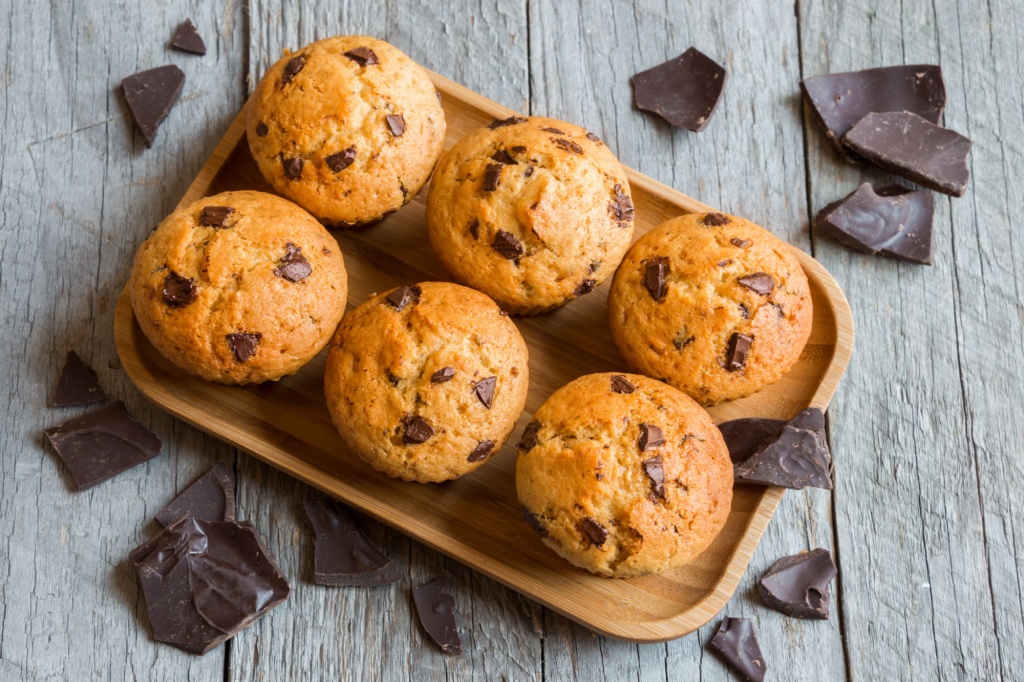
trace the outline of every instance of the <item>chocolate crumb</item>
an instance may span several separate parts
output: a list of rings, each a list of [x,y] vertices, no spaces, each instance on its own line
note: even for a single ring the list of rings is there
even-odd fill
[[[573,294],[578,297],[592,292],[596,285],[596,280],[592,279],[585,279],[574,289]]]
[[[613,375],[611,378],[611,388],[613,392],[621,394],[631,394],[636,390],[635,386],[631,383],[628,380],[624,375]]]
[[[258,137],[265,137],[269,133],[269,129],[264,122],[258,122],[255,128],[255,131]]]
[[[514,115],[504,119],[498,119],[496,118],[487,126],[491,129],[496,129],[502,127],[523,123],[528,120],[525,118]]]
[[[582,147],[576,143],[564,138],[551,138],[551,140],[555,145],[564,150],[580,155],[584,154],[584,151]]]

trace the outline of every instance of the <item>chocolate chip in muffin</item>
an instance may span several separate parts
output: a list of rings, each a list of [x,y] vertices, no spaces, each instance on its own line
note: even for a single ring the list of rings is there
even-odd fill
[[[480,401],[487,409],[491,408],[497,380],[497,376],[492,376],[483,379],[476,383],[474,390],[476,395]]]
[[[396,308],[397,312],[401,312],[405,307],[411,303],[414,305],[419,302],[420,290],[418,286],[411,287],[403,285],[394,290],[388,294],[385,300]]]
[[[165,303],[169,306],[174,308],[186,306],[191,303],[197,298],[198,290],[194,278],[185,278],[172,270],[165,278],[162,296]]]
[[[299,72],[301,72],[305,65],[305,56],[299,55],[290,60],[285,67],[282,76],[282,84],[289,84]]]
[[[479,442],[472,452],[468,456],[467,461],[472,462],[477,462],[486,459],[493,450],[495,445],[494,441],[488,440],[484,440]]]
[[[603,545],[608,536],[608,532],[605,527],[590,517],[585,517],[581,523],[580,528],[593,544],[599,547]]]
[[[494,161],[500,164],[511,165],[516,165],[516,161],[506,149],[498,149],[490,158]]]
[[[282,164],[285,177],[291,180],[298,180],[301,176],[305,160],[299,157],[286,158],[282,156]]]
[[[269,127],[262,121],[256,124],[255,131],[258,137],[265,137],[269,132]]]
[[[549,535],[547,530],[538,517],[524,507],[521,507],[523,515],[523,518],[540,537],[545,538]]]
[[[351,60],[356,62],[362,66],[378,65],[379,61],[373,50],[364,46],[360,46],[344,53],[344,56]]]
[[[406,444],[422,444],[431,438],[435,434],[434,430],[426,420],[421,417],[417,416],[415,417],[403,419],[405,426],[405,431],[403,435],[403,442]]]
[[[301,249],[290,242],[286,244],[286,253],[281,259],[281,265],[274,269],[274,274],[293,283],[298,282],[309,276],[312,272],[312,268],[304,256],[301,255]]]
[[[444,367],[434,372],[431,376],[431,383],[445,383],[451,380],[456,373],[454,367]]]
[[[166,65],[134,74],[122,80],[122,87],[125,99],[131,114],[144,139],[147,148],[151,147],[160,125],[178,100],[185,81],[185,74],[175,65]]]
[[[650,459],[643,461],[642,465],[645,473],[650,480],[652,489],[652,496],[664,500],[666,499],[665,486],[664,487],[665,477],[662,455],[658,455]]]
[[[573,294],[578,297],[591,293],[594,289],[596,285],[596,279],[585,279],[574,289]]]
[[[587,138],[593,142],[598,144],[602,144],[601,138],[595,134],[589,131],[586,135]]]
[[[522,123],[528,120],[525,118],[514,115],[504,119],[493,119],[492,123],[488,125],[488,128],[493,129]]]
[[[335,172],[339,172],[349,167],[355,161],[357,154],[355,146],[351,146],[344,150],[326,157],[325,162],[330,169]]]
[[[564,138],[551,138],[552,143],[564,150],[580,155],[584,154],[584,151],[582,147],[576,143]]]
[[[684,349],[695,341],[695,336],[688,334],[686,329],[681,331],[674,337],[673,342],[674,347],[678,350]]]
[[[526,427],[519,442],[517,447],[524,451],[528,451],[537,445],[538,439],[537,435],[542,426],[539,421],[533,420]]]
[[[566,133],[558,128],[550,127],[546,127],[541,129],[541,130],[555,134],[561,135],[565,135]]]
[[[262,337],[261,333],[239,332],[226,335],[229,347],[238,362],[245,362],[256,354],[257,348]]]
[[[498,230],[492,243],[492,247],[508,260],[513,260],[518,258],[523,255],[524,249],[522,245],[515,236],[508,232],[503,230]]]
[[[663,431],[660,427],[645,423],[640,424],[640,436],[638,442],[640,451],[645,452],[649,450],[660,446],[664,444],[664,435]]]
[[[752,240],[737,238],[730,238],[730,242],[735,246],[742,249],[747,249],[753,244]]]
[[[704,225],[711,226],[723,226],[730,223],[729,217],[723,214],[714,212],[705,215],[702,221]]]
[[[738,283],[744,287],[762,296],[767,296],[771,294],[775,287],[775,281],[771,275],[763,272],[758,272],[739,278]]]
[[[726,370],[732,372],[740,370],[744,367],[749,351],[753,341],[753,337],[740,333],[734,333],[730,338],[727,351]]]
[[[387,371],[386,374],[388,380],[393,386],[397,386],[400,382],[400,378],[396,376],[389,371]]]
[[[632,221],[634,217],[634,207],[630,197],[622,192],[622,188],[621,184],[616,184],[613,190],[616,197],[615,201],[610,203],[610,207],[617,220],[622,221]]]
[[[483,189],[486,191],[495,191],[499,185],[501,171],[504,166],[502,163],[489,163],[486,167],[483,184]]]
[[[226,221],[235,211],[234,207],[222,206],[206,206],[201,210],[200,221],[201,225],[206,226],[221,227],[225,226]]]
[[[669,272],[668,259],[661,257],[647,263],[645,267],[643,283],[655,301],[660,301],[665,292],[665,281]]]
[[[534,171],[534,167],[532,166],[528,166],[523,172],[523,177],[531,177]]]
[[[611,388],[615,393],[624,394],[631,394],[636,390],[632,383],[627,380],[625,376],[621,375],[613,375],[611,378]]]
[[[480,226],[479,221],[480,220],[474,219],[469,223],[468,229],[470,233],[474,239],[479,239],[479,230]]]
[[[406,129],[406,124],[403,115],[386,115],[386,122],[391,134],[395,137],[402,136]]]

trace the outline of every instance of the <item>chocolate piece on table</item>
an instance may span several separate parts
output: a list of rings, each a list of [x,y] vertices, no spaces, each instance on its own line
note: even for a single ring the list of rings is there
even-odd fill
[[[206,55],[206,46],[195,26],[190,19],[186,19],[183,23],[179,25],[171,41],[170,45],[173,49],[198,55]]]
[[[765,439],[748,459],[734,464],[734,479],[739,482],[799,489],[813,487],[831,490],[831,457],[824,430],[824,416],[819,408],[808,408],[784,425],[781,430]]]
[[[831,594],[830,583],[838,572],[829,552],[823,548],[781,558],[773,564],[758,582],[758,590],[767,605],[789,616],[807,619],[828,620]]]
[[[444,653],[452,655],[462,655],[462,643],[457,629],[454,598],[451,594],[448,581],[439,577],[433,581],[412,590],[415,607],[421,623],[429,636],[439,645]]]
[[[160,454],[162,445],[158,437],[132,418],[126,410],[123,402],[118,401],[45,430],[45,436],[68,468],[77,490],[87,489]]]
[[[679,56],[651,69],[636,74],[631,79],[634,91],[634,101],[637,108],[657,114],[674,126],[698,132],[706,127],[720,100],[727,78],[726,70],[706,55],[691,47]]]
[[[728,345],[725,369],[730,372],[739,371],[744,367],[751,346],[753,341],[753,337],[739,333],[734,333],[730,338]]]
[[[613,375],[610,380],[611,384],[611,388],[614,392],[622,394],[631,394],[636,390],[634,385],[623,375]]]
[[[131,114],[143,137],[147,148],[152,146],[159,126],[178,100],[185,81],[185,75],[176,65],[166,65],[134,74],[122,80],[122,89]]]
[[[936,125],[912,112],[869,113],[842,138],[844,144],[869,161],[882,168],[937,191],[957,197],[964,195],[969,178],[967,157],[973,144],[969,139],[952,130]]]
[[[482,379],[474,385],[475,394],[479,400],[487,409],[491,408],[497,380],[496,375]]]
[[[105,401],[107,396],[99,384],[95,373],[89,366],[84,363],[75,351],[69,350],[66,356],[65,362],[51,397],[50,406],[55,407],[81,406]]]
[[[748,682],[760,682],[765,679],[766,665],[755,634],[752,621],[746,618],[734,618],[726,616],[720,625],[718,630],[709,643],[709,647],[718,653]]]
[[[467,456],[467,461],[472,462],[482,461],[488,457],[493,450],[495,445],[494,441],[488,440],[484,440],[479,442],[472,452]]]
[[[728,448],[732,463],[743,462],[752,456],[760,444],[770,437],[778,433],[787,424],[787,420],[781,420],[762,418],[742,418],[722,423],[718,427]]]
[[[290,242],[286,244],[286,252],[280,262],[282,264],[273,270],[275,275],[291,282],[296,283],[306,278],[312,273],[312,269],[305,257],[301,255],[301,249]]]
[[[373,546],[356,524],[355,516],[349,508],[332,499],[304,502],[304,508],[313,531],[314,543],[314,581],[319,585],[369,587],[394,583],[402,578],[400,567]]]
[[[187,516],[167,527],[155,538],[132,551],[130,555],[145,601],[154,640],[167,643],[193,654],[204,654],[249,625],[286,599],[290,588],[274,557],[250,522],[224,521],[206,521]]]
[[[932,65],[908,65],[868,69],[860,71],[824,75],[805,79],[800,85],[803,95],[816,119],[834,146],[852,161],[860,159],[840,143],[842,137],[857,123],[869,113],[876,112],[910,111],[934,123],[939,123],[946,99],[941,67]]]
[[[895,184],[874,188],[865,182],[854,192],[842,199],[826,206],[815,217],[815,227],[858,251],[929,265],[933,263],[933,236],[934,194],[925,190],[912,190]]]
[[[229,347],[238,362],[245,362],[256,354],[262,334],[258,333],[240,332],[226,335]]]
[[[233,470],[219,461],[211,470],[197,479],[180,493],[154,517],[160,525],[167,526],[186,516],[191,516],[204,521],[235,521],[235,476]]]
[[[387,295],[385,300],[396,308],[397,312],[401,312],[405,307],[411,303],[414,305],[418,303],[421,292],[420,288],[417,286],[410,287],[404,285],[397,288]]]

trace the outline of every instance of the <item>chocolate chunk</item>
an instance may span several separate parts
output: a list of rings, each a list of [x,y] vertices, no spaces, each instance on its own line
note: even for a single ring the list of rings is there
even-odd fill
[[[638,109],[658,114],[672,125],[696,132],[702,131],[707,125],[719,101],[727,79],[727,73],[724,68],[704,54],[692,47],[678,57],[646,71],[634,75],[631,79],[634,91],[634,102]]]
[[[750,315],[750,310],[745,304],[741,303],[737,305],[741,315],[744,319],[749,319]]]
[[[517,145],[512,147],[512,152],[518,154],[522,154],[526,152],[528,148],[522,145]]]
[[[304,164],[304,159],[300,157],[282,158],[283,171],[286,178],[290,180],[295,180],[300,179]]]
[[[558,128],[550,127],[545,127],[540,130],[547,132],[560,135],[565,135],[566,133]]]
[[[668,258],[663,257],[647,263],[645,267],[643,283],[645,287],[655,301],[660,301],[664,295],[665,291],[666,278],[669,273]]]
[[[489,163],[486,167],[483,184],[483,189],[486,191],[494,191],[499,187],[501,171],[504,166],[502,163]]]
[[[435,434],[434,430],[426,420],[421,417],[417,416],[405,420],[405,432],[403,436],[403,441],[406,445],[415,444],[422,444],[431,438]]]
[[[406,124],[403,115],[386,115],[386,123],[391,133],[395,137],[402,136],[406,129]]]
[[[290,242],[286,244],[286,253],[281,260],[281,265],[274,269],[274,274],[291,282],[298,282],[309,276],[312,272],[312,268],[304,256],[301,255],[301,249]]]
[[[515,236],[508,232],[503,230],[498,230],[492,243],[492,247],[507,259],[512,260],[516,259],[523,255],[524,249],[522,245]]]
[[[767,437],[749,458],[734,464],[734,478],[739,482],[799,489],[813,487],[831,490],[831,456],[825,435],[823,414],[819,408],[808,408],[781,428],[778,432]]]
[[[226,335],[227,340],[230,348],[235,357],[238,362],[245,362],[256,354],[259,343],[262,337],[261,333],[239,332]]]
[[[613,187],[616,198],[615,202],[611,202],[610,207],[617,220],[624,221],[631,221],[634,217],[634,207],[630,197],[622,192],[622,188],[621,184],[617,184]]]
[[[355,161],[357,154],[355,146],[352,146],[340,152],[331,155],[325,158],[325,162],[330,169],[335,172],[339,172],[349,167]]]
[[[573,291],[574,296],[579,297],[591,293],[594,289],[596,285],[596,279],[584,279]]]
[[[197,479],[180,493],[160,511],[156,514],[155,520],[162,526],[168,526],[188,515],[204,521],[235,521],[235,476],[233,470],[219,461],[211,470]]]
[[[766,672],[766,665],[755,635],[752,620],[745,618],[734,618],[725,616],[715,635],[709,643],[709,647],[718,653],[748,682],[760,682],[764,680]]]
[[[368,587],[390,584],[399,581],[402,576],[400,567],[374,547],[357,525],[355,516],[349,508],[332,499],[304,502],[304,509],[313,532],[314,544],[314,582],[321,585]]]
[[[719,428],[729,450],[730,457],[733,463],[738,463],[749,459],[763,441],[779,432],[788,423],[784,420],[761,418],[741,418],[720,424]]]
[[[492,154],[491,159],[500,164],[515,165],[517,162],[506,149],[501,149]]]
[[[198,55],[206,55],[206,47],[204,42],[198,33],[196,28],[190,19],[186,19],[183,23],[179,25],[175,33],[172,38],[170,45],[173,49]]]
[[[603,545],[608,536],[608,532],[605,527],[590,517],[585,517],[580,525],[580,529],[590,540],[594,545],[599,547]]]
[[[250,522],[224,521],[206,521],[187,516],[167,527],[155,538],[132,551],[130,555],[146,605],[154,640],[167,643],[193,654],[204,654],[260,618],[287,598],[290,588],[273,555]]]
[[[289,84],[299,72],[301,72],[305,65],[305,55],[299,55],[292,58],[286,65],[283,71],[282,78],[282,84]]]
[[[552,143],[564,150],[580,155],[584,154],[584,151],[582,147],[576,143],[564,138],[551,138]]]
[[[492,123],[488,125],[488,128],[493,129],[522,123],[527,121],[528,119],[514,115],[504,119],[493,119]]]
[[[431,377],[431,382],[436,384],[439,383],[444,383],[450,381],[456,373],[454,368],[450,367],[444,367],[434,372]]]
[[[663,500],[667,499],[664,485],[665,480],[665,476],[663,464],[663,459],[660,454],[650,459],[643,461],[642,465],[645,473],[651,481],[652,493],[655,497]]]
[[[664,444],[664,437],[663,430],[658,426],[642,423],[640,426],[640,436],[638,441],[639,449],[643,452],[660,446]]]
[[[190,278],[186,278],[172,271],[165,277],[164,286],[162,292],[162,297],[165,304],[171,307],[183,307],[193,302],[198,297],[198,290],[194,279]]]
[[[529,451],[538,444],[538,433],[542,426],[540,422],[533,420],[525,428],[517,447],[524,451]]]
[[[842,138],[842,142],[858,154],[876,165],[934,190],[958,197],[964,194],[969,177],[967,158],[973,142],[952,130],[938,126],[915,114],[905,112],[869,113]]]
[[[269,133],[269,129],[267,125],[263,122],[258,122],[255,128],[255,131],[258,137],[265,137]]]
[[[523,518],[540,537],[545,538],[549,535],[547,530],[540,520],[538,516],[529,511],[526,507],[522,507]]]
[[[474,389],[476,395],[479,400],[487,409],[491,408],[497,380],[497,376],[492,376],[483,379],[476,383]]]
[[[531,177],[534,171],[534,167],[532,166],[528,166],[523,172],[523,177]]]
[[[386,301],[395,307],[399,313],[410,303],[414,305],[418,304],[421,293],[420,287],[416,286],[411,287],[403,285],[391,291],[385,298]]]
[[[202,226],[224,227],[227,220],[235,211],[234,207],[224,206],[204,206],[200,215],[200,222]]]
[[[611,388],[613,392],[621,394],[631,394],[636,390],[635,386],[631,383],[628,380],[624,375],[613,375],[611,378]]]
[[[753,243],[751,240],[739,238],[731,238],[730,241],[733,245],[739,248],[744,249],[749,248]]]
[[[387,380],[394,386],[398,386],[401,380],[400,378],[394,375],[389,371],[386,372]]]
[[[132,418],[126,410],[123,402],[118,401],[45,430],[44,434],[58,455],[68,468],[77,490],[85,490],[160,454],[162,445],[158,437]]]
[[[51,397],[50,406],[55,407],[81,406],[105,401],[107,396],[99,384],[95,373],[88,365],[84,363],[75,351],[69,350],[58,380]]]
[[[876,188],[865,182],[857,190],[846,197],[825,207],[815,218],[815,227],[858,251],[929,265],[933,263],[933,233],[934,197],[932,193],[924,190],[915,191],[896,185],[888,185]]]
[[[685,330],[674,337],[673,342],[674,347],[678,350],[684,349],[695,341],[695,335],[686,335]]]
[[[479,231],[480,225],[479,220],[475,219],[470,222],[468,229],[470,233],[474,239],[479,239]]]
[[[775,287],[775,283],[774,279],[770,274],[759,272],[739,278],[738,283],[742,286],[762,296],[767,296],[771,294]]]
[[[452,655],[462,655],[462,643],[457,629],[454,598],[451,594],[448,582],[441,577],[431,582],[413,589],[413,598],[420,621],[427,633],[441,648],[444,653]]]
[[[134,74],[122,80],[122,86],[125,98],[131,114],[143,137],[147,148],[151,147],[160,124],[166,117],[178,99],[185,81],[185,75],[177,66],[167,65]]]
[[[702,223],[707,226],[723,226],[729,224],[731,221],[729,217],[723,214],[714,212],[705,215],[702,220]]]
[[[467,461],[474,463],[486,459],[494,449],[495,445],[494,441],[488,440],[484,440],[479,442],[472,452],[468,456]]]
[[[591,132],[586,133],[586,137],[594,143],[601,144],[602,142],[599,136]]]
[[[758,582],[758,590],[767,605],[791,617],[828,620],[831,596],[830,583],[838,572],[829,552],[823,548],[781,558],[773,564]]]
[[[356,62],[362,66],[367,66],[379,64],[378,58],[371,48],[360,46],[344,53],[345,56],[351,60]]]
[[[730,338],[727,350],[727,357],[725,369],[730,372],[740,371],[744,367],[754,338],[745,334],[735,333]]]
[[[946,95],[940,67],[928,65],[902,65],[812,77],[801,82],[801,89],[811,111],[833,145],[851,160],[857,160],[856,156],[840,144],[840,140],[852,127],[869,113],[910,111],[934,123],[939,122],[945,103]]]

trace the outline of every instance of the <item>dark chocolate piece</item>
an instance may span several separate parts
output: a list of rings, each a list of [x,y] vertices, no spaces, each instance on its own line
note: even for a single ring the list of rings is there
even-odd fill
[[[470,233],[474,239],[479,239],[479,231],[480,225],[479,220],[475,219],[470,222],[468,229]]]
[[[494,191],[499,187],[501,171],[504,166],[502,163],[489,163],[486,168],[483,183],[483,189],[486,191]]]
[[[200,520],[190,516],[181,519],[166,528],[155,538],[132,551],[130,555],[146,605],[154,640],[167,643],[193,654],[204,654],[254,622],[287,598],[290,588],[273,555],[250,522]]]
[[[177,66],[167,65],[134,74],[122,80],[123,92],[131,114],[143,137],[147,148],[152,147],[158,128],[178,100],[185,81],[185,75]]]
[[[713,212],[705,215],[702,220],[702,223],[707,226],[723,226],[728,224],[731,222],[729,217],[721,213]]]
[[[313,532],[314,544],[314,582],[321,585],[369,587],[389,584],[399,581],[402,576],[400,567],[374,547],[358,526],[353,512],[347,507],[332,499],[304,502],[304,508]]]
[[[107,396],[98,382],[95,372],[86,364],[81,359],[75,351],[69,350],[66,356],[65,362],[51,397],[50,407],[62,407],[86,405],[105,401]]]
[[[934,190],[958,197],[964,194],[969,177],[967,158],[973,142],[953,130],[941,127],[915,114],[905,112],[869,113],[842,138],[842,142],[858,154],[876,165]]]
[[[490,158],[494,161],[500,164],[511,165],[517,164],[517,162],[506,149],[500,149],[493,154]],[[515,148],[519,150],[519,147]]]
[[[411,303],[414,305],[418,304],[421,291],[417,285],[411,287],[403,285],[390,292],[385,298],[386,301],[395,307],[398,312],[401,312],[405,307]]]
[[[735,333],[729,339],[725,369],[730,372],[739,371],[744,367],[751,346],[754,338],[745,334]]]
[[[403,135],[406,129],[406,124],[403,115],[386,115],[386,123],[391,133],[395,138]]]
[[[720,625],[718,630],[709,643],[709,647],[718,653],[748,682],[760,682],[764,680],[766,672],[766,665],[755,634],[752,621],[747,618],[734,618],[726,616]]]
[[[751,240],[739,238],[731,238],[730,241],[733,245],[739,247],[737,248],[745,249],[752,245],[753,242]]]
[[[853,248],[864,253],[877,254],[911,262],[931,265],[933,261],[933,236],[934,194],[925,190],[914,191],[899,185],[888,185],[876,188],[865,182],[857,190],[846,197],[825,207],[815,217],[815,227]]]
[[[304,165],[304,159],[300,157],[282,158],[283,171],[286,178],[290,180],[298,180],[301,176]]]
[[[592,132],[588,132],[586,135],[587,138],[593,142],[598,144],[602,144],[601,138]]]
[[[684,349],[695,341],[695,335],[686,335],[686,331],[685,329],[674,337],[673,342],[674,347],[678,350]]]
[[[259,333],[241,332],[226,335],[229,346],[237,361],[244,362],[254,356],[263,335]]]
[[[833,145],[849,159],[859,160],[839,142],[851,128],[869,113],[878,112],[910,111],[938,124],[944,107],[946,96],[940,67],[929,65],[901,65],[825,75],[805,79],[800,85],[804,97],[815,118]]]
[[[301,249],[290,242],[286,244],[286,252],[280,262],[282,264],[273,270],[275,275],[294,283],[302,280],[309,276],[312,272],[312,268],[304,256],[301,255]]]
[[[831,457],[824,429],[824,416],[819,408],[807,408],[775,433],[767,437],[750,457],[734,465],[734,478],[739,482],[798,489],[813,487],[831,490]]]
[[[261,121],[255,126],[255,131],[258,137],[265,137],[269,132],[269,128],[265,123]]]
[[[173,49],[198,55],[206,55],[206,49],[205,43],[199,34],[195,26],[190,19],[186,19],[183,23],[179,25],[175,33],[172,38],[170,45]]]
[[[548,537],[548,532],[545,526],[541,522],[538,516],[529,511],[526,507],[522,507],[523,518],[538,535],[543,538]]]
[[[528,451],[537,445],[538,439],[537,435],[542,426],[540,422],[533,420],[525,428],[517,447],[524,451]]]
[[[305,65],[305,55],[299,55],[292,58],[286,65],[283,71],[282,78],[282,84],[289,84],[299,72],[301,72]]]
[[[451,594],[448,581],[441,577],[431,582],[413,589],[413,598],[420,621],[427,633],[440,647],[444,653],[452,655],[462,655],[462,643],[457,629],[454,598]]]
[[[760,444],[770,437],[778,433],[787,424],[786,420],[781,420],[762,418],[741,418],[720,424],[719,428],[729,450],[730,457],[733,463],[738,463],[749,459],[757,449]]]
[[[472,452],[468,456],[467,461],[474,463],[486,459],[492,452],[495,446],[494,441],[488,440],[484,440],[479,442]]]
[[[574,296],[579,297],[591,293],[594,289],[596,285],[596,279],[583,279],[573,292]]]
[[[491,408],[497,380],[496,375],[482,379],[474,385],[475,394],[479,400],[487,409]]]
[[[488,128],[493,129],[522,123],[527,121],[529,119],[514,115],[504,119],[493,119],[492,123],[488,125]]]
[[[650,459],[643,461],[642,465],[645,473],[651,481],[652,493],[654,497],[665,500],[666,496],[664,484],[665,480],[665,476],[662,456],[658,455]]]
[[[634,207],[630,197],[622,192],[622,188],[621,184],[616,184],[613,189],[617,199],[609,205],[617,220],[622,221],[632,221],[634,217]]]
[[[739,278],[738,283],[742,286],[762,296],[769,296],[775,288],[775,283],[774,279],[770,274],[759,272]]]
[[[611,378],[611,390],[620,394],[631,394],[636,390],[635,386],[631,383],[628,380],[624,375],[613,375]]]
[[[330,169],[335,172],[339,172],[349,167],[355,161],[357,154],[355,146],[350,146],[349,148],[325,158],[325,162]]]
[[[830,583],[838,572],[829,552],[823,548],[781,558],[773,564],[758,582],[758,590],[767,605],[791,617],[828,620],[831,596]]]
[[[431,382],[436,384],[439,383],[444,383],[450,381],[456,373],[454,368],[450,367],[444,367],[432,373]]]
[[[604,526],[590,517],[585,517],[579,527],[592,543],[597,546],[601,547],[608,538],[608,532]]]
[[[660,446],[664,444],[664,436],[663,431],[659,426],[643,423],[640,426],[640,436],[638,441],[639,449],[643,452]]]
[[[646,263],[643,282],[645,287],[655,301],[659,301],[663,296],[665,292],[665,280],[669,273],[669,268],[667,258],[657,258],[659,259]]]
[[[561,138],[551,138],[551,142],[562,149],[579,155],[583,155],[584,151],[582,147],[576,143],[567,139]]]
[[[552,127],[541,128],[542,131],[549,132],[555,134],[561,135],[565,135],[566,133],[560,129]]]
[[[367,66],[379,64],[378,58],[371,48],[360,46],[349,51],[343,54],[349,59],[356,62],[362,66]]]
[[[126,410],[123,402],[118,401],[45,430],[44,434],[58,455],[68,468],[76,489],[81,491],[103,482],[124,471],[153,458],[161,452],[161,442],[158,437],[132,418]]]
[[[720,100],[727,78],[727,72],[723,67],[695,48],[691,47],[679,56],[660,65],[634,75],[631,80],[634,91],[634,102],[638,109],[658,114],[672,125],[699,133],[706,127]]]
[[[431,438],[435,434],[434,430],[426,420],[421,417],[417,416],[405,420],[405,432],[403,436],[403,442],[408,445],[415,444],[422,444]]]
[[[228,219],[235,211],[234,207],[224,206],[206,206],[202,208],[200,216],[200,224],[204,226],[223,227]]]
[[[165,304],[171,307],[183,307],[193,302],[198,297],[198,291],[194,278],[185,278],[172,270],[165,278],[162,293],[162,297]]]
[[[507,259],[512,260],[516,259],[524,254],[524,249],[522,245],[516,237],[507,231],[502,230],[498,230],[492,242],[492,247]]]
[[[235,476],[233,470],[219,461],[211,470],[197,479],[180,493],[154,517],[161,526],[168,526],[186,516],[191,516],[204,521],[235,521]]]

